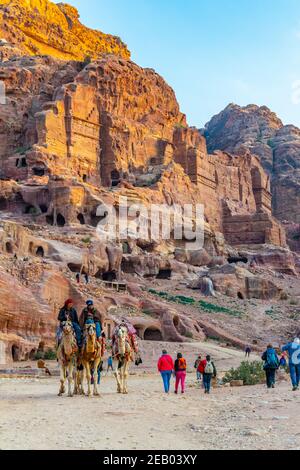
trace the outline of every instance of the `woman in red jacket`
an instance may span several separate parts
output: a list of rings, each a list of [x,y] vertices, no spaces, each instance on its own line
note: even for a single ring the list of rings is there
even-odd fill
[[[163,381],[165,393],[169,393],[170,389],[170,382],[172,374],[174,367],[174,365],[172,357],[168,354],[166,350],[162,350],[162,355],[159,359],[157,364],[158,370],[161,374]]]

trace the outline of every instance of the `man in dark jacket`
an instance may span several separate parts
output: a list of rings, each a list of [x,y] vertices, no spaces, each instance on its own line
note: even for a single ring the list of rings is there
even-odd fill
[[[75,308],[74,307],[73,301],[72,299],[68,299],[60,310],[58,317],[58,322],[59,320],[60,324],[67,321],[71,321],[72,323],[75,334],[78,347],[81,347],[82,341],[82,332],[79,324],[77,312]],[[61,324],[60,326],[57,335],[59,341],[61,337],[62,331]]]
[[[279,359],[275,350],[272,346],[273,345],[269,344],[266,351],[264,352],[262,356],[262,360],[265,361],[264,368],[266,375],[266,380],[267,386],[270,390],[270,388],[275,388],[276,376],[276,370],[278,370],[280,363]]]
[[[94,306],[94,304],[92,300],[88,300],[86,303],[87,307],[84,308],[81,314],[80,318],[79,323],[82,329],[84,328],[85,324],[94,323],[96,327],[96,333],[98,341],[101,337],[102,328],[101,321],[101,316],[97,309]]]

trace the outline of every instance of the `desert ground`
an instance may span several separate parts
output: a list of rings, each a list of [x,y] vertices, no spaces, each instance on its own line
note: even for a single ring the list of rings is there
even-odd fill
[[[114,377],[102,375],[101,397],[57,397],[59,377],[46,378],[42,377],[12,378],[3,376],[0,380],[0,449],[16,449],[117,450],[148,450],[243,449],[300,449],[300,392],[292,392],[288,381],[279,382],[275,390],[268,391],[264,385],[238,388],[216,387],[209,396],[204,395],[202,388],[196,384],[195,374],[191,367],[187,380],[187,390],[185,395],[175,396],[173,382],[171,395],[163,394],[161,380],[154,368],[156,351],[164,344],[156,345],[152,358],[149,350],[155,347],[149,343],[143,345],[149,361],[145,360],[141,369],[133,368],[129,381],[129,395],[117,395]],[[180,345],[190,364],[196,351],[213,353],[219,373],[239,364],[244,357],[240,351],[223,348],[213,343]],[[178,345],[173,344],[165,345],[172,354]]]

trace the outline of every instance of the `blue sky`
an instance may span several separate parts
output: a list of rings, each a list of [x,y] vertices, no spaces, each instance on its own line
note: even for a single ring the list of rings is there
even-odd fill
[[[82,22],[90,27],[120,36],[132,52],[132,59],[141,66],[154,68],[174,88],[182,111],[186,113],[189,124],[201,127],[215,114],[219,112],[231,102],[243,105],[254,103],[261,105],[265,104],[278,114],[284,123],[300,125],[300,0],[118,0],[66,0],[79,9]]]

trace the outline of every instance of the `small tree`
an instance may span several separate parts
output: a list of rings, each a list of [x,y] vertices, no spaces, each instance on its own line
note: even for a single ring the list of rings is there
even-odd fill
[[[245,385],[255,385],[263,383],[265,379],[265,375],[263,367],[263,363],[260,361],[256,361],[250,362],[244,361],[237,369],[233,368],[228,371],[225,375],[223,379],[224,383],[229,383],[235,380],[242,380]]]

